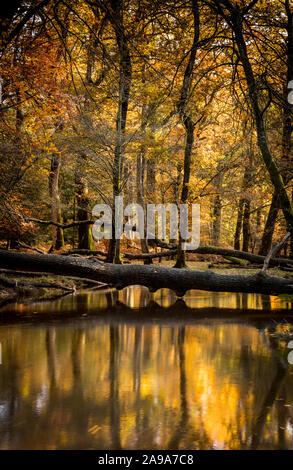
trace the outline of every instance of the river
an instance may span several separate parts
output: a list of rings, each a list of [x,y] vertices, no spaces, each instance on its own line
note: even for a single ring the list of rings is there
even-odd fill
[[[293,330],[293,314],[291,300],[258,295],[199,292],[191,291],[180,301],[171,291],[163,290],[151,295],[145,288],[135,286],[122,290],[88,291],[64,297],[54,301],[12,304],[0,309],[0,332],[1,354],[0,377],[0,449],[293,449],[293,366],[290,361],[288,344]]]

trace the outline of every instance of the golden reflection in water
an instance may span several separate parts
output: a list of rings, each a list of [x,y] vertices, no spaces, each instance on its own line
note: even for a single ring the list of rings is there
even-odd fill
[[[76,312],[78,315],[96,313],[100,311],[108,310],[116,306],[117,302],[131,309],[140,309],[147,308],[150,304],[153,308],[156,306],[164,308],[168,308],[174,306],[178,302],[178,298],[172,290],[166,289],[161,289],[152,295],[147,288],[139,286],[131,286],[118,292],[114,289],[110,289],[96,292],[90,291],[86,291],[77,295],[72,295],[60,298],[53,302],[29,303],[30,304],[18,303],[9,305],[4,308],[5,314],[10,313],[15,313],[19,316],[47,313],[52,314],[53,312],[71,315]],[[183,298],[185,306],[190,309],[227,309],[238,310],[237,314],[244,310],[264,310],[268,312],[272,310],[283,310],[293,311],[292,301],[285,298],[255,294],[233,293],[218,293],[192,290],[186,293]],[[4,310],[0,309],[0,320]]]
[[[292,423],[292,370],[280,368],[265,344],[262,335],[255,327],[231,324],[227,325],[179,327],[110,326],[102,325],[86,327],[86,320],[82,326],[54,326],[50,325],[1,327],[0,334],[3,350],[3,362],[0,373],[0,426],[1,448],[42,449],[125,448],[200,449],[283,448],[293,448]]]
[[[260,326],[254,322],[239,323],[235,317],[226,322],[203,319],[194,324],[182,322],[188,306],[195,315],[203,309],[216,308],[219,317],[229,309],[273,310],[288,307],[288,301],[262,296],[231,294],[217,294],[192,291],[185,296],[185,304],[178,302],[170,291],[163,290],[151,295],[146,289],[135,287],[118,292],[86,293],[61,299],[55,302],[29,305],[15,305],[9,309],[29,319],[29,323],[4,325],[0,326],[0,341],[2,345],[3,357],[0,369],[0,448],[5,449],[209,449],[247,449],[254,448],[293,449],[293,391],[292,368],[286,360],[286,336],[291,328],[289,324],[280,323],[271,328]],[[52,321],[39,321],[34,325],[30,319],[46,312],[74,313],[74,318]],[[156,310],[155,305],[166,307],[174,306],[180,322],[165,320],[159,324],[156,319],[165,310]],[[137,316],[129,323],[125,323],[130,313],[126,306],[137,310]],[[150,301],[152,306],[152,321],[144,314]]]

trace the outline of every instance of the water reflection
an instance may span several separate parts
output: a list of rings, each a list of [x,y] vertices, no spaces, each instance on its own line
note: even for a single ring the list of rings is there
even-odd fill
[[[6,311],[14,320],[5,324],[3,315],[0,333],[3,355],[0,371],[0,448],[5,449],[210,449],[293,449],[293,371],[286,359],[286,335],[291,328],[291,310],[286,310],[287,302],[261,296],[248,296],[192,292],[182,301],[176,301],[164,291],[156,293],[150,300],[148,291],[136,287],[119,293],[114,291],[71,296],[52,303],[10,306]],[[55,313],[54,320],[47,320],[46,313]],[[57,319],[57,313],[67,314],[67,318]],[[27,320],[21,322],[19,315]]]

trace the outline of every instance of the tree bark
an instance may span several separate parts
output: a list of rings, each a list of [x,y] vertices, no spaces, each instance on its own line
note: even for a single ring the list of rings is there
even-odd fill
[[[239,200],[239,204],[238,208],[236,225],[234,239],[234,249],[236,250],[240,250],[240,240],[242,228],[243,214],[243,206],[244,202],[242,198]]]
[[[293,234],[293,211],[292,204],[286,189],[283,178],[270,149],[264,122],[263,114],[259,102],[259,92],[254,73],[251,60],[249,56],[243,30],[243,20],[244,16],[254,4],[252,1],[249,7],[240,8],[238,4],[234,4],[229,0],[218,0],[213,2],[214,7],[218,12],[230,25],[234,32],[240,60],[242,64],[248,88],[249,99],[253,113],[257,135],[258,145],[275,191],[279,194],[280,201],[280,205],[284,215],[288,230]],[[228,10],[229,14],[224,12]]]
[[[49,193],[51,201],[51,217],[53,222],[57,223],[62,224],[61,206],[60,202],[59,187],[59,178],[61,162],[60,155],[56,154],[52,154],[51,159],[51,166],[49,178]],[[53,224],[52,229],[52,250],[57,250],[61,249],[64,245],[64,238],[63,229]]]
[[[121,263],[120,256],[120,239],[116,239],[115,234],[115,197],[121,195],[121,184],[123,168],[123,157],[125,150],[125,133],[131,82],[132,70],[130,53],[125,35],[123,17],[123,0],[111,0],[111,13],[109,18],[114,29],[120,58],[119,73],[119,99],[117,115],[117,124],[116,122],[117,134],[114,153],[113,176],[113,195],[112,218],[112,237],[110,240],[107,260],[117,264]]]
[[[113,285],[119,290],[130,285],[140,285],[148,287],[152,293],[161,288],[168,288],[174,290],[179,297],[183,296],[190,289],[221,292],[239,292],[269,294],[274,295],[285,293],[293,293],[293,284],[291,280],[268,276],[267,274],[260,272],[255,275],[223,275],[208,271],[192,271],[154,266],[134,265],[115,265],[108,263],[95,262],[81,258],[67,257],[59,255],[46,255],[11,252],[6,250],[0,250],[0,267],[5,269],[35,272],[46,272],[58,275],[91,279]]]
[[[217,168],[218,174],[215,179],[215,189],[217,193],[214,199],[212,215],[213,219],[212,226],[212,243],[215,247],[219,244],[221,232],[222,210],[222,200],[220,192],[221,192],[223,177],[223,173],[220,167]]]
[[[192,76],[198,47],[199,34],[199,9],[197,0],[192,0],[192,7],[194,26],[194,34],[193,41],[187,66],[184,75],[180,98],[177,104],[177,107],[180,118],[185,128],[186,135],[183,174],[183,183],[180,203],[185,204],[187,201],[189,189],[191,158],[194,139],[194,134],[195,124],[190,114],[187,110],[187,107],[192,80]],[[182,240],[180,234],[177,252],[177,257],[175,265],[176,268],[186,268],[186,261],[185,252],[182,248]]]
[[[137,157],[136,187],[137,195],[137,203],[143,208],[144,214],[144,231],[143,236],[141,239],[141,248],[143,253],[149,253],[148,245],[148,241],[146,235],[146,227],[147,223],[146,214],[145,194],[144,187],[146,164],[146,156],[145,135],[147,124],[147,105],[143,104],[142,108],[141,123],[141,138],[140,151]],[[149,258],[144,260],[144,264],[151,264],[152,262],[151,258]],[[143,67],[142,76],[143,74],[143,83],[145,83],[145,67]]]
[[[84,164],[85,156],[78,156],[77,161],[75,173],[76,194],[77,208],[77,222],[87,221],[89,218],[89,206],[88,189],[87,182],[85,177],[83,168]],[[93,240],[91,224],[83,223],[78,225],[78,248],[83,249],[94,250],[94,242]]]
[[[260,255],[264,255],[270,251],[272,244],[273,235],[278,215],[279,209],[279,200],[278,193],[274,192],[265,225],[261,242],[259,253]]]

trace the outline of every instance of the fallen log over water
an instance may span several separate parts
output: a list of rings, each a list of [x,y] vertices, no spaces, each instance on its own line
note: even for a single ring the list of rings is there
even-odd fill
[[[131,285],[140,285],[148,287],[151,292],[164,288],[172,289],[180,297],[184,295],[187,290],[194,289],[219,292],[239,292],[269,294],[274,295],[285,293],[293,293],[293,280],[269,276],[264,271],[253,275],[235,275],[219,274],[209,271],[199,271],[144,265],[116,265],[100,262],[94,259],[75,258],[70,256],[33,254],[0,250],[0,268],[34,272],[47,272],[58,275],[91,279],[115,286],[118,290]]]

